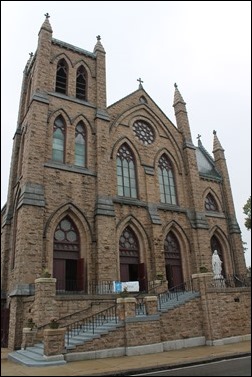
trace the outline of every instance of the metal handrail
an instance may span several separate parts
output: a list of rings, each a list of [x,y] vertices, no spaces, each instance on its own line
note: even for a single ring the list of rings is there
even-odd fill
[[[166,292],[160,293],[157,295],[158,299],[159,307],[161,307],[162,303],[168,302],[170,300],[174,298],[176,298],[177,302],[179,300],[179,296],[183,295],[186,292],[192,292],[193,290],[192,279],[189,279],[189,280],[182,283],[169,289]]]
[[[90,332],[90,330],[93,335],[94,334],[96,329],[100,326],[101,326],[105,323],[112,322],[118,323],[117,312],[117,308],[116,304],[100,312],[81,320],[76,321],[73,323],[66,326],[67,330],[67,345],[69,345],[70,339],[72,337],[80,334],[81,333]]]

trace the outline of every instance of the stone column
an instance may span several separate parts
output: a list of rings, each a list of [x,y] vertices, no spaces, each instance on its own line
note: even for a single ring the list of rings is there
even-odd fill
[[[28,327],[27,328],[23,328],[22,338],[22,342],[21,349],[23,350],[27,347],[35,346],[34,345],[35,343],[37,330],[36,329],[32,329]]]
[[[117,311],[119,319],[120,320],[124,320],[129,317],[135,317],[136,315],[136,299],[133,297],[128,297],[124,298],[118,298],[117,301]]]
[[[57,309],[55,301],[56,291],[56,278],[39,278],[35,280],[35,289],[34,312],[34,320],[38,327],[39,326],[49,322],[52,317],[56,317]]]
[[[204,334],[206,338],[206,341],[212,339],[213,333],[212,335],[211,316],[209,310],[208,300],[207,293],[207,288],[212,280],[213,278],[213,274],[212,272],[209,272],[205,273],[192,274],[193,285],[193,289],[199,291],[200,293],[202,311],[203,323],[203,328]]]
[[[152,315],[157,314],[157,296],[148,296],[144,298],[144,301],[146,310],[146,314],[148,315]]]
[[[45,329],[44,332],[44,355],[46,356],[50,356],[59,355],[65,353],[65,338],[66,328],[61,328],[57,329]]]

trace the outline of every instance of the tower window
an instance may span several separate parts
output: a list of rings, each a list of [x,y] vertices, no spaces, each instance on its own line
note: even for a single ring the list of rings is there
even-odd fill
[[[86,72],[84,67],[82,66],[80,66],[77,71],[76,78],[76,98],[78,98],[82,100],[86,100]]]
[[[67,90],[67,79],[68,67],[66,61],[63,59],[61,59],[58,63],[57,67],[56,82],[56,92],[66,94]]]
[[[60,162],[64,162],[65,148],[65,124],[63,119],[60,115],[55,121],[54,123],[53,134],[53,141],[52,156],[52,160]]]
[[[85,165],[86,144],[86,134],[84,125],[82,121],[78,123],[75,130],[75,165],[81,166],[84,167]]]

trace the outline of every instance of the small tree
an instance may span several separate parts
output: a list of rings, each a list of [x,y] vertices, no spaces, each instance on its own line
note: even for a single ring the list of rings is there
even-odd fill
[[[247,202],[243,207],[243,212],[247,217],[245,219],[245,225],[248,230],[251,230],[251,195],[247,201]]]

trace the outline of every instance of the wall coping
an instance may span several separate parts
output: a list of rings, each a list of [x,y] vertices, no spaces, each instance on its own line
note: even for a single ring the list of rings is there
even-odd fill
[[[56,283],[56,278],[45,278],[42,277],[35,279],[35,283]]]
[[[205,277],[211,277],[213,276],[213,272],[206,272],[204,273],[200,273],[192,274],[192,279],[196,278]]]

